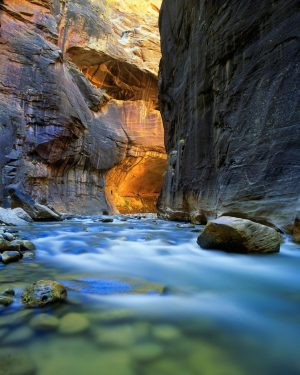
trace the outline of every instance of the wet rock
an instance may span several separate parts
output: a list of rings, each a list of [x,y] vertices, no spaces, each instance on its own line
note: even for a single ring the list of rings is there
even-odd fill
[[[67,296],[67,291],[64,285],[54,281],[45,280],[41,280],[34,283],[30,286],[25,289],[22,294],[22,303],[31,308],[36,307],[42,307],[49,304],[59,303],[64,301]]]
[[[23,255],[23,259],[31,259],[35,258],[35,254],[34,253],[29,251],[24,251],[22,255]]]
[[[149,282],[144,280],[142,281],[132,280],[131,283],[134,289],[132,291],[133,294],[147,294],[160,295],[164,295],[168,293],[168,289],[165,285],[154,283]]]
[[[105,347],[108,345],[116,347],[131,347],[139,341],[142,341],[148,338],[150,331],[149,324],[141,322],[137,323],[125,324],[119,324],[107,327],[102,327],[94,332],[94,336],[97,343]]]
[[[280,234],[274,229],[264,225],[253,222],[249,220],[225,216],[209,222],[206,226],[203,232],[198,238],[197,243],[204,249],[216,249],[228,252],[247,253],[254,253],[261,254],[279,252],[282,238]]]
[[[27,250],[31,251],[36,250],[36,246],[31,241],[27,240],[22,240],[20,244],[21,245],[21,249],[23,250]]]
[[[238,375],[245,374],[245,371],[241,368],[236,360],[231,359],[225,350],[211,344],[206,341],[199,341],[193,343],[193,345],[190,349],[189,354],[187,360],[193,374],[203,374],[226,375]]]
[[[133,326],[129,325],[125,325],[123,326],[116,326],[107,328],[103,328],[97,331],[95,337],[97,343],[103,345],[104,347],[108,346],[123,347],[127,347],[131,346],[136,342],[136,338]]]
[[[21,253],[17,251],[4,251],[2,254],[2,261],[4,264],[8,264],[10,263],[19,261],[22,257]]]
[[[150,343],[142,343],[135,346],[131,349],[131,354],[134,360],[143,362],[146,361],[152,361],[158,358],[163,355],[163,347],[160,345],[156,343],[148,342]]]
[[[1,316],[0,323],[0,327],[9,328],[7,327],[15,328],[16,326],[23,325],[21,326],[27,325],[28,319],[32,313],[32,311],[30,310],[25,309],[18,311],[14,312],[10,312],[10,314],[3,316]]]
[[[104,218],[100,220],[102,223],[110,223],[114,222],[114,219],[112,218]]]
[[[85,331],[89,328],[89,321],[84,315],[77,313],[69,313],[64,316],[61,319],[59,323],[59,332],[66,335],[70,335],[77,334],[81,333]]]
[[[62,219],[61,215],[48,207],[44,205],[38,203],[33,200],[30,195],[27,194],[14,187],[12,187],[8,190],[11,198],[13,208],[22,208],[33,220],[38,221],[58,221]]]
[[[14,347],[13,348],[9,348],[0,348],[0,364],[1,362],[0,371],[0,375],[36,375],[36,368],[28,353],[23,349],[18,349]]]
[[[177,224],[176,227],[179,228],[192,228],[190,229],[195,228],[195,225],[193,224]]]
[[[3,295],[4,296],[0,296],[0,305],[4,306],[8,306],[12,304],[13,303],[13,299],[12,297]]]
[[[14,235],[8,232],[6,232],[2,234],[2,236],[5,240],[9,241],[13,241],[15,239]]]
[[[15,234],[17,234],[19,232],[16,228],[6,228],[5,227],[4,232]]]
[[[57,329],[59,325],[59,319],[52,315],[48,314],[41,314],[34,316],[30,321],[30,327],[34,329],[34,330],[45,331],[53,331]]]
[[[28,341],[32,338],[33,334],[33,332],[31,328],[26,326],[20,326],[16,328],[15,328],[4,340],[5,345],[17,345],[24,342]]]
[[[28,223],[24,220],[19,218],[14,211],[15,210],[9,209],[5,209],[0,207],[0,223],[3,223],[7,225],[17,226],[28,225]]]
[[[3,297],[4,296],[15,296],[15,292],[14,289],[10,288],[8,288],[6,289],[2,292]]]
[[[300,243],[300,215],[299,213],[295,219],[293,230],[293,238],[294,242],[299,243]]]
[[[20,245],[19,241],[15,240],[10,242],[5,240],[1,240],[0,238],[0,253],[6,251],[20,251],[21,248]]]

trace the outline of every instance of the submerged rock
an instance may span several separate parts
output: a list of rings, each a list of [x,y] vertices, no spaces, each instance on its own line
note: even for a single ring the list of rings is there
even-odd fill
[[[0,375],[36,375],[36,369],[33,362],[30,358],[29,354],[23,349],[17,349],[15,347],[11,348],[0,348]]]
[[[35,254],[33,252],[29,251],[25,251],[23,254],[23,259],[31,259],[35,258]]]
[[[22,257],[21,253],[20,253],[17,251],[6,251],[2,253],[2,261],[5,265],[6,264],[19,261]]]
[[[86,331],[89,327],[89,321],[84,315],[77,313],[68,313],[60,320],[59,329],[60,333],[69,335],[82,333],[82,332]]]
[[[269,253],[280,252],[281,235],[274,229],[264,225],[253,222],[249,220],[225,216],[209,222],[206,226],[202,234],[198,238],[197,243],[204,249],[216,249],[228,252],[245,253]]]
[[[35,316],[31,319],[30,324],[31,328],[42,331],[52,331],[57,329],[59,325],[59,320],[54,316],[47,314],[40,314]]]
[[[115,326],[106,328],[102,328],[95,333],[95,339],[97,343],[105,347],[109,346],[120,347],[127,347],[131,346],[136,343],[137,338],[134,330],[133,325],[123,325],[119,326]]]
[[[13,303],[13,299],[12,297],[3,295],[4,296],[0,296],[0,305],[4,306],[8,306],[12,304]]]
[[[32,338],[33,334],[33,332],[30,327],[24,326],[19,326],[19,327],[12,331],[9,335],[5,337],[4,342],[7,345],[17,345],[26,341],[28,341]]]
[[[31,308],[36,307],[42,307],[49,304],[57,303],[61,302],[65,300],[67,296],[67,291],[64,285],[54,281],[44,280],[40,280],[27,287],[22,294],[22,303]]]
[[[181,334],[180,330],[175,327],[171,325],[163,324],[159,325],[157,325],[153,327],[152,333],[155,338],[162,341],[171,341],[180,339],[181,335]]]
[[[148,342],[134,346],[131,351],[131,354],[134,360],[143,362],[144,361],[152,361],[163,355],[163,347],[160,345],[156,343],[152,342]]]

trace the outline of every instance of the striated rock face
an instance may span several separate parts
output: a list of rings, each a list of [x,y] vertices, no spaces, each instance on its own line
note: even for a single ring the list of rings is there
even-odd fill
[[[0,204],[10,207],[8,191],[11,185],[32,196],[40,204],[49,204],[58,210],[71,213],[99,213],[115,209],[128,212],[139,207],[143,211],[142,202],[148,202],[146,209],[154,206],[159,193],[166,161],[163,139],[163,127],[157,104],[157,73],[160,56],[159,35],[157,23],[160,4],[158,0],[128,1],[106,0],[5,0],[0,3],[1,36],[0,75],[0,168],[2,178],[0,182]],[[124,173],[130,176],[134,184],[122,177]],[[133,185],[138,185],[141,179],[144,185],[136,190]],[[106,180],[110,181],[106,188]]]
[[[203,222],[222,214],[250,218],[262,222],[272,222],[283,228],[293,223],[296,211],[299,207],[300,185],[299,68],[299,32],[300,15],[297,0],[253,1],[164,0],[161,10],[160,25],[162,41],[162,58],[160,76],[160,101],[165,130],[168,155],[168,168],[159,205],[161,215],[168,218],[195,219]]]

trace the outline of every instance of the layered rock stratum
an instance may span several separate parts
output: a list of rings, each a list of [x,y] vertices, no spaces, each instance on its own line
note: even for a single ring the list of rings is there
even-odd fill
[[[228,1],[164,0],[161,8],[160,23],[162,54],[160,77],[160,101],[166,136],[166,144],[168,155],[168,167],[159,204],[160,216],[173,219],[190,219],[204,223],[208,220],[220,215],[239,216],[263,223],[273,223],[281,227],[290,229],[299,208],[300,186],[299,65],[299,27],[300,21],[299,4],[298,0],[280,0],[274,1],[258,0],[248,1],[232,0]]]
[[[63,212],[82,213],[153,211],[161,186],[166,160],[163,137],[163,128],[157,102],[157,76],[160,57],[160,43],[157,21],[161,1],[155,0],[132,1],[100,0],[4,0],[0,2],[0,40],[0,151],[0,204],[10,207],[9,190],[11,186],[30,195],[40,204],[48,204]]]

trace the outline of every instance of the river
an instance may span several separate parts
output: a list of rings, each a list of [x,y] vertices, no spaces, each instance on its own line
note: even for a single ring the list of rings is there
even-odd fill
[[[9,349],[26,355],[25,365],[11,370],[11,374],[65,375],[236,375],[295,375],[300,373],[300,248],[286,236],[280,254],[261,256],[228,254],[216,251],[203,250],[195,243],[202,226],[192,228],[157,219],[153,214],[143,217],[115,216],[112,223],[97,222],[97,217],[80,217],[54,223],[36,223],[20,229],[19,236],[29,238],[36,246],[36,257],[6,266],[0,265],[0,287],[12,287],[18,292],[14,304],[0,310],[0,355]],[[67,314],[74,313],[83,317],[89,325],[77,332],[64,332],[60,328],[46,331],[34,328],[32,321],[41,310],[24,309],[19,298],[24,287],[40,279],[57,280],[68,287],[68,301],[60,306],[44,308],[42,312],[52,315],[60,322]],[[0,375],[4,373],[0,362]]]

